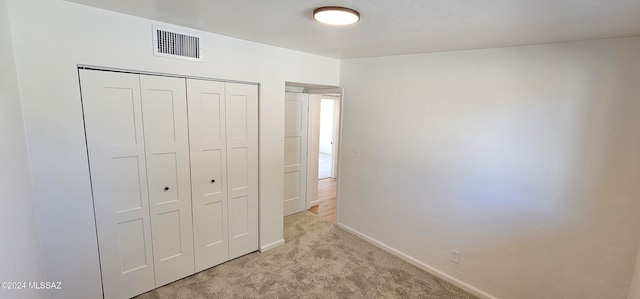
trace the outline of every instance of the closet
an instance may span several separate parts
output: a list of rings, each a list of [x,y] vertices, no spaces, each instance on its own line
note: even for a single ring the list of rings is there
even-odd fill
[[[104,293],[105,298],[122,298],[134,296],[258,249],[258,132],[257,89],[255,85],[95,70],[81,69],[80,75],[83,109]]]

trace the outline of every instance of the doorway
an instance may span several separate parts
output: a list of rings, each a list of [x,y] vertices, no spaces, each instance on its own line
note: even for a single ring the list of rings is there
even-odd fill
[[[339,97],[331,95],[321,95],[319,109],[319,129],[318,160],[317,202],[310,207],[309,211],[330,222],[335,223],[336,219],[337,167],[337,158],[339,118]],[[314,112],[310,110],[310,113]]]
[[[339,136],[341,97],[341,93],[334,93],[327,92],[309,96],[309,147],[310,171],[315,171],[313,181],[309,182],[309,191],[311,199],[308,210],[329,222],[336,224],[337,196],[337,182],[339,173],[338,169],[339,153]]]
[[[340,88],[335,87],[288,83],[286,87],[285,112],[285,161],[284,212],[285,216],[307,210],[332,223],[336,223],[338,166],[339,156],[339,128],[341,92]]]

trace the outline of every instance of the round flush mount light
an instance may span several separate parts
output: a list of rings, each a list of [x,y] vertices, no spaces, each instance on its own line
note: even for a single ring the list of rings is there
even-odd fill
[[[321,7],[314,10],[313,15],[314,19],[319,22],[331,25],[348,25],[356,23],[360,20],[360,14],[355,10],[343,7],[331,6]]]

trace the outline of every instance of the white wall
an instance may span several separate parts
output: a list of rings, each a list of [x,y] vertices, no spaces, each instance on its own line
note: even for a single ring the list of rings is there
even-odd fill
[[[451,276],[500,298],[627,298],[640,236],[640,107],[640,38],[630,38],[521,47],[375,58],[342,61],[341,85],[345,90],[338,223],[367,235]],[[452,248],[462,252],[462,263],[448,262]],[[360,159],[352,157],[355,147],[360,148]]]
[[[629,290],[629,294],[628,299],[640,299],[640,250],[638,250],[638,254],[636,258],[635,266],[635,270],[631,281],[631,286]]]
[[[64,289],[50,294],[59,298],[96,298],[101,296],[100,279],[93,211],[76,64],[83,64],[255,82],[260,82],[260,240],[262,247],[282,240],[283,217],[284,101],[285,81],[338,85],[340,61],[322,57],[201,32],[204,62],[200,63],[152,56],[152,21],[57,0],[8,0],[14,34],[17,66],[35,187],[35,199],[48,280],[63,281]]]
[[[42,253],[38,240],[33,200],[33,186],[31,180],[25,135],[15,63],[11,30],[6,0],[0,0],[0,57],[0,206],[0,282],[42,281]],[[0,289],[0,297],[23,298],[37,298],[42,293],[35,291],[11,290]]]
[[[321,153],[332,154],[333,149],[332,145],[334,129],[333,130],[334,122],[334,100],[322,99],[320,107],[321,107],[320,118],[320,146],[319,150]]]

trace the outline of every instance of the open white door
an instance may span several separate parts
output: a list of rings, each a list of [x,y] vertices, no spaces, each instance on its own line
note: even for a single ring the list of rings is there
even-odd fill
[[[307,145],[308,125],[308,94],[294,93],[287,92],[285,98],[285,137],[284,144],[285,148],[284,167],[284,214],[285,216],[305,210],[306,206]]]

